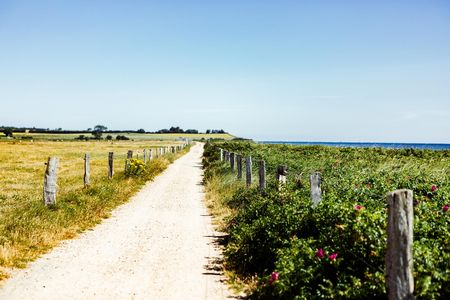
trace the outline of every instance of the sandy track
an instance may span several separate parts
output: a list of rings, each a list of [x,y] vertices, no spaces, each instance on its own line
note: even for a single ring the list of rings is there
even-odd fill
[[[4,285],[0,290],[0,299],[223,299],[231,297],[219,273],[214,268],[214,261],[220,257],[216,246],[216,237],[211,225],[211,219],[202,203],[203,195],[201,183],[202,175],[201,164],[202,144],[196,144],[190,152],[175,162],[153,182],[149,183],[128,203],[115,210],[110,218],[106,220],[92,230],[82,234],[76,239],[63,242],[60,246],[31,264],[27,269],[17,271]]]

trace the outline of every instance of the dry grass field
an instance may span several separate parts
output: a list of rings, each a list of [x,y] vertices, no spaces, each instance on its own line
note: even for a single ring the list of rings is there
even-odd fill
[[[125,159],[127,150],[132,150],[142,158],[142,150],[176,144],[176,142],[140,141],[95,141],[81,142],[21,141],[0,141],[0,279],[6,277],[9,268],[25,266],[29,262],[56,245],[60,240],[74,237],[77,233],[95,225],[103,218],[108,217],[111,210],[118,205],[128,200],[145,182],[161,172],[179,155],[168,154],[148,163],[145,176],[137,177],[125,177],[124,172]],[[42,199],[45,164],[49,156],[59,157],[57,206],[50,208],[44,207]],[[84,169],[84,153],[91,153],[91,187],[84,188],[83,179]],[[114,152],[114,163],[115,175],[111,181],[107,176],[108,152]]]

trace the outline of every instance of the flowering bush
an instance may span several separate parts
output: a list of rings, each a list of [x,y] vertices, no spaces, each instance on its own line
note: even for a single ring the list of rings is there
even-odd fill
[[[252,296],[256,298],[283,299],[369,299],[386,298],[384,271],[386,247],[386,193],[405,187],[414,191],[414,261],[415,295],[421,299],[450,299],[450,216],[448,212],[450,196],[450,151],[329,148],[316,146],[300,147],[273,145],[259,145],[235,143],[222,143],[220,147],[245,155],[251,155],[254,160],[262,159],[266,161],[268,185],[265,195],[260,195],[256,187],[239,189],[227,202],[236,214],[229,220],[228,237],[225,252],[227,266],[242,276],[259,275],[260,283]],[[315,209],[310,204],[309,175],[314,171],[321,171],[323,199]],[[280,192],[277,186],[274,177],[277,166],[283,164],[289,167],[288,183]],[[208,164],[206,172],[210,176],[222,176],[231,170],[223,164]],[[206,147],[205,158],[212,157],[217,160],[218,147],[213,144]],[[276,271],[276,280],[270,280]]]
[[[127,170],[126,171],[126,175],[129,176],[138,176],[144,174],[146,170],[146,165],[142,160],[133,158],[129,160],[129,166]]]

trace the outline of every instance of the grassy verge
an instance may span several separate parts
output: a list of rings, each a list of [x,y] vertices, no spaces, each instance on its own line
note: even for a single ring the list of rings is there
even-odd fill
[[[450,151],[365,149],[334,148],[313,146],[256,145],[248,143],[227,142],[218,144],[207,144],[204,155],[205,177],[211,212],[218,218],[217,223],[228,236],[225,240],[225,267],[232,281],[244,288],[254,299],[386,299],[384,268],[386,248],[386,193],[403,188],[411,189],[414,194],[414,241],[413,250],[414,262],[415,296],[421,299],[446,299],[450,297],[450,171]],[[254,177],[254,183],[249,189],[239,182],[227,164],[219,161],[219,147],[245,156],[252,155],[255,172],[258,159],[265,159],[267,171],[267,188],[264,195],[260,194]],[[309,176],[313,171],[321,171],[323,198],[317,207],[311,206]],[[280,188],[275,179],[275,173],[278,165],[288,165],[288,183]]]
[[[23,268],[28,263],[58,244],[61,240],[73,238],[80,232],[92,227],[109,216],[112,209],[125,202],[144,185],[146,181],[151,180],[165,169],[172,162],[187,151],[187,148],[176,154],[167,154],[151,161],[141,169],[138,176],[125,176],[123,171],[127,149],[139,150],[163,145],[158,143],[138,142],[109,143],[105,142],[79,142],[67,143],[61,142],[17,143],[0,143],[0,178],[2,185],[0,193],[0,279],[7,278],[9,268]],[[46,208],[42,202],[42,186],[45,167],[44,163],[49,155],[59,156],[60,160],[58,171],[58,190],[56,207]],[[86,151],[91,153],[91,187],[83,188],[83,155]],[[110,150],[115,152],[115,174],[112,180],[107,178],[107,154]]]

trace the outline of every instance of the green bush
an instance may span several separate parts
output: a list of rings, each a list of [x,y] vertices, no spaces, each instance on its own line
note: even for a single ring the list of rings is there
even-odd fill
[[[139,176],[145,174],[146,170],[146,165],[142,160],[133,158],[128,161],[129,164],[127,169],[125,175],[130,176]]]
[[[251,155],[254,160],[265,159],[267,168],[268,188],[264,196],[260,195],[256,187],[239,189],[225,203],[237,212],[228,221],[229,236],[225,249],[226,265],[243,277],[258,275],[258,286],[253,292],[252,297],[272,299],[386,299],[384,272],[386,245],[386,193],[401,188],[408,188],[414,191],[414,261],[415,295],[422,299],[450,299],[450,211],[445,211],[444,206],[450,203],[450,151],[330,148],[318,146],[299,147],[275,145],[260,145],[244,142],[228,142],[207,145],[205,152],[206,179],[229,172],[229,167],[224,163],[218,162],[218,147],[244,155]],[[309,175],[314,171],[320,171],[322,175],[323,200],[316,208],[311,207],[309,187]],[[279,191],[274,178],[276,167],[281,164],[289,166],[288,184]]]

